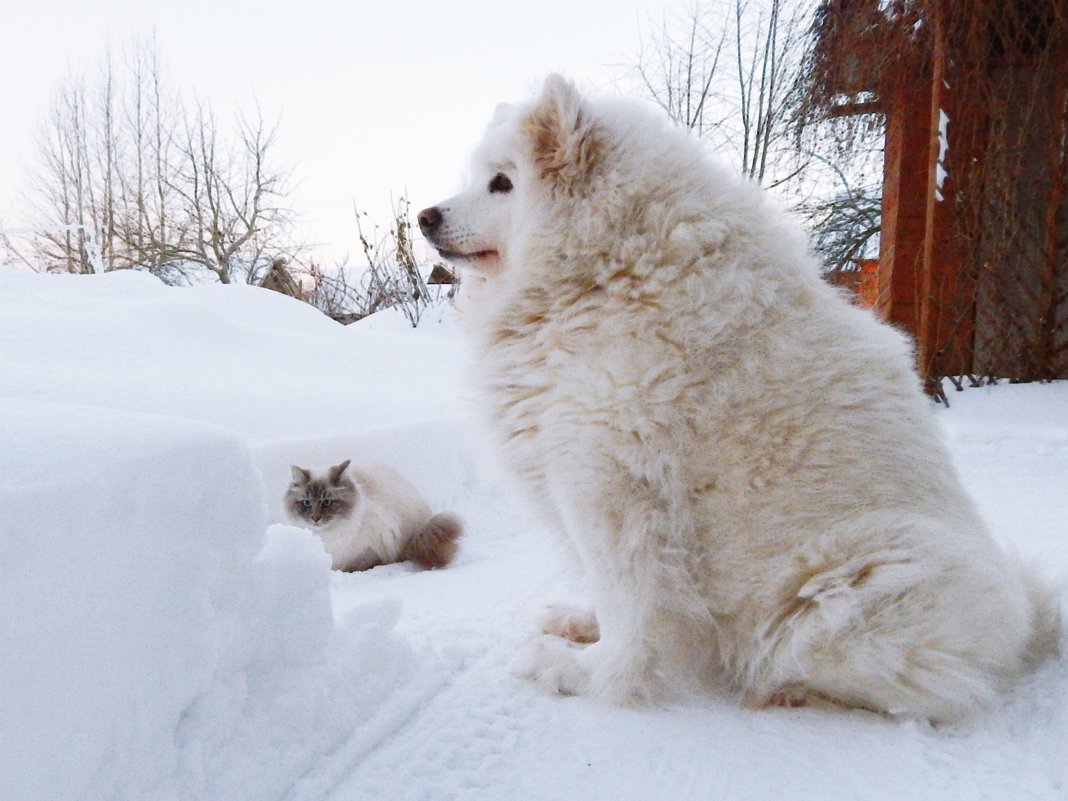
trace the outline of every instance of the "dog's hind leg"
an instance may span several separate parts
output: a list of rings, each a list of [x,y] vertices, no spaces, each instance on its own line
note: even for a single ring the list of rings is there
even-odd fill
[[[997,582],[997,567],[980,560],[944,560],[935,550],[916,548],[864,555],[819,573],[804,582],[789,605],[789,616],[781,615],[757,681],[747,688],[747,701],[768,705],[803,688],[809,697],[830,699],[841,704],[941,722],[952,721],[992,704],[1006,679],[1018,672],[1021,643],[1026,640],[1028,623],[1022,603]]]

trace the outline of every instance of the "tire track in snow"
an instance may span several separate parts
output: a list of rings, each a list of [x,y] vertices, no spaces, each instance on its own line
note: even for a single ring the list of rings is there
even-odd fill
[[[404,610],[395,632],[412,646],[417,664],[413,677],[385,701],[377,713],[334,751],[322,757],[289,792],[284,801],[350,801],[354,799],[432,799],[438,801],[465,796],[475,788],[491,789],[495,773],[503,768],[517,737],[524,707],[542,699],[517,690],[524,685],[511,677],[508,669],[521,644],[531,635],[532,610],[545,595],[545,576],[539,571],[523,570],[527,557],[515,555],[509,543],[502,554],[493,542],[484,545],[496,558],[483,561],[484,553],[447,571],[419,573],[390,565],[378,575],[343,576],[335,589],[341,610],[357,595],[363,604],[374,593],[404,597]]]
[[[326,797],[339,785],[361,760],[402,729],[420,714],[420,709],[441,692],[448,682],[443,676],[424,673],[412,684],[397,692],[373,718],[365,723],[349,738],[333,752],[324,756],[309,770],[307,774],[295,783],[284,797],[284,801],[317,801]]]
[[[487,647],[485,626],[453,626],[444,636],[453,642],[446,653],[440,654],[429,663],[416,687],[378,718],[371,731],[357,733],[328,766],[324,766],[286,801],[381,799],[432,799],[438,801],[464,797],[472,790],[491,790],[499,772],[507,767],[507,754],[515,745],[523,716],[524,694],[518,692],[506,668],[517,644],[508,638],[494,638],[494,645]],[[482,641],[477,651],[469,648]]]

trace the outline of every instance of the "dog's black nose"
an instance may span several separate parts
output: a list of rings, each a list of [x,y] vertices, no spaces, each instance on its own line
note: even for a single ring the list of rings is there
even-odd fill
[[[424,235],[428,235],[434,232],[440,226],[443,219],[441,213],[437,207],[431,207],[418,212],[417,219],[420,229]]]

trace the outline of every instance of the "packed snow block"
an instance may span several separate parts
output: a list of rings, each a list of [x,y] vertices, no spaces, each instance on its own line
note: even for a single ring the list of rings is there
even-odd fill
[[[251,660],[239,669],[221,672],[212,686],[187,709],[174,736],[180,748],[177,797],[185,801],[251,801],[285,797],[292,787],[311,781],[316,774],[333,775],[335,754],[344,753],[343,743],[366,726],[396,690],[410,683],[416,661],[413,650],[393,633],[400,614],[400,602],[391,600],[362,604],[336,623],[331,616],[330,561],[318,539],[304,529],[276,524],[268,529],[265,545],[255,560],[247,622],[259,635],[248,639],[255,645]]]
[[[398,602],[366,604],[335,622],[332,604],[330,559],[319,540],[305,530],[278,524],[267,529],[263,485],[246,444],[225,429],[179,419],[60,404],[0,399],[0,733],[0,799],[144,799],[237,801],[277,797],[342,743],[414,673],[414,653],[393,631],[401,610]]]
[[[243,442],[221,429],[174,419],[73,406],[0,400],[0,615],[3,645],[0,651],[0,717],[5,746],[0,751],[0,799],[150,798],[171,793],[179,757],[174,735],[184,711],[230,665],[249,661],[250,642],[239,634],[255,558],[262,545],[265,525],[262,486]]]

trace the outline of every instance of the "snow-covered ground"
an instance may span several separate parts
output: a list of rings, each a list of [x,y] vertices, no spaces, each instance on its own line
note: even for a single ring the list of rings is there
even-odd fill
[[[667,709],[622,710],[581,698],[547,698],[508,674],[512,656],[535,633],[531,619],[544,602],[573,596],[575,588],[543,536],[479,453],[461,377],[466,353],[451,310],[445,309],[415,329],[388,311],[346,329],[291,298],[248,286],[167,288],[146,275],[46,276],[0,271],[0,801],[128,799],[346,801],[370,799],[609,800],[642,799],[1039,799],[1068,799],[1068,657],[1047,663],[994,712],[962,727],[937,729],[867,713],[808,709],[744,711],[733,698],[708,698]],[[1068,383],[1002,386],[951,393],[952,409],[931,406],[950,438],[964,477],[996,534],[1053,575],[1068,575]],[[387,461],[409,476],[436,508],[460,512],[469,529],[455,565],[432,573],[394,564],[360,574],[335,574],[315,537],[276,522],[291,462],[319,467],[346,459]]]

